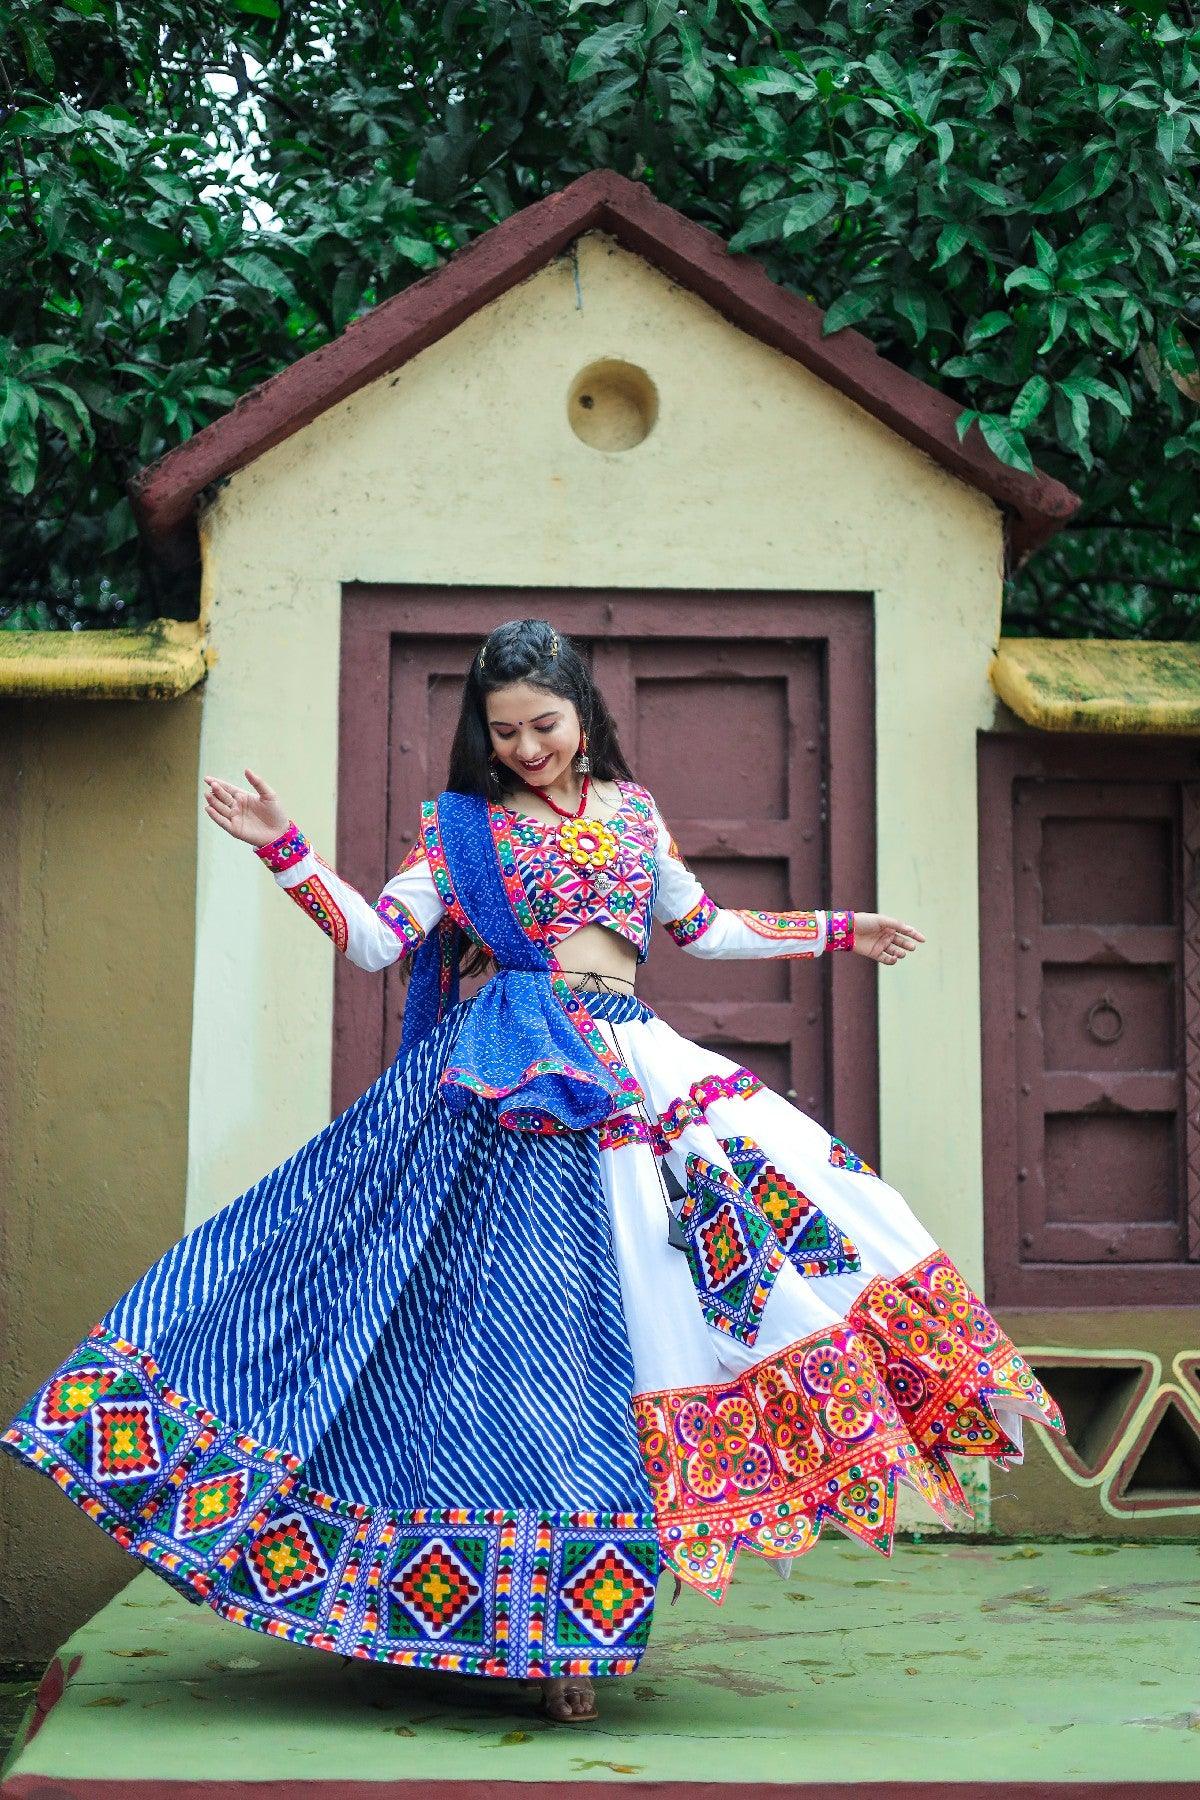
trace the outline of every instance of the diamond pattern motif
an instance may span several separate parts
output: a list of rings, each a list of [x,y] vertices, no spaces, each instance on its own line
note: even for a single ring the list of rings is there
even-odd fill
[[[265,1600],[276,1601],[283,1597],[292,1598],[324,1583],[330,1573],[321,1550],[298,1511],[279,1516],[252,1543],[247,1554],[247,1562],[256,1587]]]
[[[235,1469],[226,1473],[198,1481],[186,1487],[180,1499],[174,1524],[176,1535],[184,1540],[221,1528],[236,1516],[244,1504],[247,1490],[246,1471]]]
[[[483,1589],[474,1574],[447,1539],[435,1538],[426,1543],[393,1576],[390,1586],[394,1597],[432,1638],[442,1638],[457,1627],[482,1596]]]
[[[92,1412],[93,1433],[92,1437],[93,1477],[103,1483],[136,1481],[159,1472],[163,1464],[162,1451],[154,1421],[153,1407],[146,1399],[128,1398],[111,1401],[101,1400],[95,1403]]]
[[[807,1277],[860,1270],[861,1256],[853,1242],[781,1171],[768,1161],[760,1145],[752,1137],[738,1136],[720,1140],[739,1179],[748,1189],[772,1227],[782,1248],[798,1271]]]
[[[705,1318],[715,1328],[751,1346],[755,1340],[767,1299],[785,1259],[770,1225],[753,1197],[733,1173],[693,1153],[686,1163],[688,1194],[678,1216],[685,1235],[687,1260]]]
[[[94,1402],[105,1394],[117,1379],[117,1371],[103,1366],[76,1368],[51,1379],[40,1395],[36,1412],[36,1422],[43,1430],[58,1431],[67,1430],[89,1411]]]
[[[653,1603],[654,1588],[641,1571],[612,1542],[601,1545],[563,1589],[563,1604],[580,1625],[599,1643],[609,1644],[624,1636]]]

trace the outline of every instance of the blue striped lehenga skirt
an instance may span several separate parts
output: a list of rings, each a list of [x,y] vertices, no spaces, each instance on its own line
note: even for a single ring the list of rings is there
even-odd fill
[[[483,1101],[454,1117],[439,1097],[438,1075],[451,1059],[468,1000],[387,1068],[353,1104],[274,1169],[182,1238],[138,1279],[18,1412],[0,1443],[49,1477],[110,1536],[187,1596],[232,1621],[320,1649],[380,1661],[490,1675],[621,1674],[636,1668],[648,1636],[660,1563],[650,1491],[631,1415],[634,1373],[601,1178],[597,1129],[538,1136],[504,1129]],[[653,1016],[635,998],[589,995],[589,1011],[614,1023]]]

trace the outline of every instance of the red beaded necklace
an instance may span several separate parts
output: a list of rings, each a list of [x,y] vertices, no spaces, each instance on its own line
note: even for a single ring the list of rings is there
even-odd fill
[[[582,779],[580,797],[577,807],[573,810],[561,806],[545,791],[537,788],[526,782],[522,782],[529,791],[544,800],[563,818],[572,819],[581,817],[587,802],[590,780],[590,772],[585,772]]]

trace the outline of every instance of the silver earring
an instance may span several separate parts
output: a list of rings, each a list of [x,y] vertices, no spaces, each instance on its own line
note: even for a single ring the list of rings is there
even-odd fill
[[[581,774],[590,771],[591,765],[590,759],[584,751],[578,751],[574,759],[574,766],[577,772]]]

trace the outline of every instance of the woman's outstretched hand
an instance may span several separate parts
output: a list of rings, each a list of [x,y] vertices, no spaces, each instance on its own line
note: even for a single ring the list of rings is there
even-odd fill
[[[854,951],[880,963],[890,965],[896,963],[925,940],[924,935],[916,928],[890,916],[856,911],[854,915]]]
[[[206,775],[205,811],[212,820],[235,838],[258,847],[271,842],[283,832],[289,823],[289,816],[280,803],[274,790],[248,767],[244,772],[254,791],[250,792],[226,781]]]

